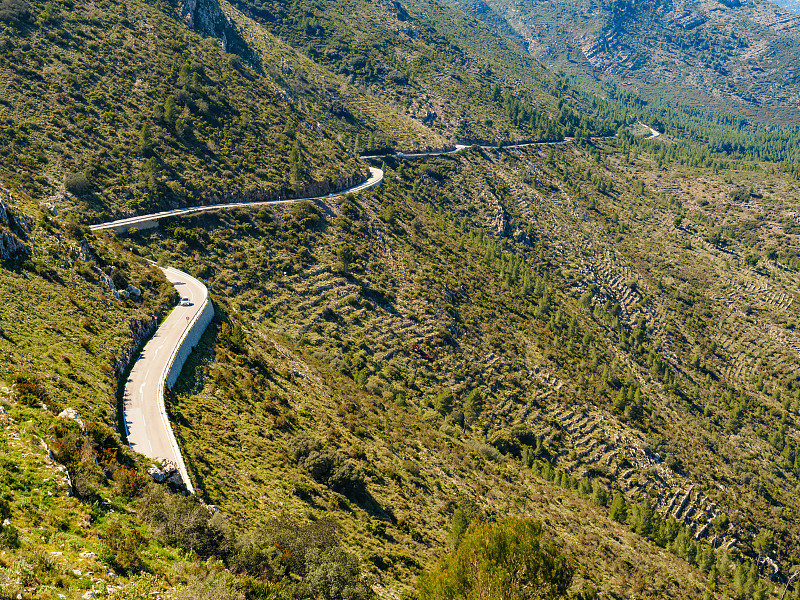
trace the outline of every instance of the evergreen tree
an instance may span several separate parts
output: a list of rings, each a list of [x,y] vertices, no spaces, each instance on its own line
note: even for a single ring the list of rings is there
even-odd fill
[[[149,124],[145,123],[142,127],[140,134],[139,143],[139,148],[142,155],[147,156],[149,155],[153,148],[153,141],[151,132]]]
[[[174,127],[175,124],[180,112],[174,97],[173,95],[170,95],[165,102],[164,107],[164,120],[170,127]]]
[[[623,523],[627,521],[628,514],[627,507],[624,497],[621,492],[617,491],[614,495],[609,512],[609,516],[614,520],[618,522]]]

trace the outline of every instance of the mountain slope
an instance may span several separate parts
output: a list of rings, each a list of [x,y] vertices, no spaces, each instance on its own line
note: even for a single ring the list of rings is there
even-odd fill
[[[631,150],[629,136],[600,147],[569,145],[497,152],[475,152],[419,163],[391,162],[384,186],[363,200],[323,205],[324,222],[301,232],[292,212],[222,215],[181,221],[180,227],[194,227],[194,243],[177,246],[169,224],[161,234],[125,238],[156,258],[205,274],[228,316],[208,338],[171,405],[199,482],[210,501],[245,516],[257,507],[266,517],[288,505],[295,514],[340,511],[350,542],[387,586],[409,583],[417,561],[423,565],[448,534],[440,506],[476,495],[482,511],[503,516],[531,506],[463,453],[496,462],[519,495],[527,464],[542,478],[566,481],[584,495],[622,493],[630,504],[649,499],[666,524],[677,518],[697,546],[681,550],[677,526],[668,533],[636,531],[708,570],[706,552],[761,562],[762,574],[779,582],[796,558],[797,382],[793,367],[797,351],[797,258],[782,231],[793,209],[785,194],[796,185],[790,175],[732,162],[656,168],[664,144]],[[367,497],[342,496],[292,459],[293,440],[309,434],[358,463],[368,475]],[[765,191],[759,201],[730,200],[757,171]],[[626,589],[604,563],[590,578],[609,594]],[[587,574],[596,550],[572,546]],[[377,533],[375,521],[385,521],[391,536]],[[634,577],[660,572],[650,563]],[[716,570],[733,578],[733,563]],[[427,542],[413,544],[412,526]],[[682,583],[671,595],[692,594]]]
[[[599,2],[576,0],[556,4],[531,2],[511,3],[501,0],[491,0],[486,3],[526,39],[528,51],[553,68],[624,86],[646,100],[685,106],[711,114],[718,112],[738,114],[757,121],[798,125],[800,121],[797,105],[798,73],[795,57],[800,37],[800,17],[765,1],[721,2],[714,0],[689,0],[677,2],[636,3],[623,0]],[[468,2],[454,3],[468,11],[472,6]]]
[[[514,40],[499,39],[490,27],[454,8],[432,1],[198,2],[47,3],[1,0],[3,202],[0,206],[0,419],[6,428],[0,451],[0,516],[11,515],[0,531],[0,595],[48,598],[107,594],[115,570],[130,596],[170,590],[170,597],[339,599],[326,574],[343,572],[354,598],[415,596],[415,578],[455,544],[468,524],[516,516],[537,517],[578,564],[572,597],[764,598],[789,580],[799,547],[800,419],[797,181],[791,129],[749,131],[746,120],[694,111],[692,124],[721,135],[705,140],[676,118],[663,131],[639,98],[629,95],[624,108],[576,89],[520,49],[520,16],[498,3],[464,5],[494,27],[519,30]],[[199,496],[176,495],[152,462],[130,454],[115,426],[116,390],[136,347],[175,300],[175,292],[144,258],[179,267],[207,281],[219,313],[167,400]],[[598,50],[616,79],[619,51],[648,59],[664,56],[677,35],[692,61],[743,38],[733,14],[786,16],[767,5],[687,3],[681,17],[660,20],[655,6],[606,2],[587,5],[586,36],[613,36]],[[182,204],[328,191],[364,175],[361,150],[438,148],[476,139],[491,143],[427,160],[386,154],[384,185],[358,196],[164,219],[156,229],[93,235],[76,222]],[[664,78],[662,111],[685,102],[687,91]],[[561,5],[563,26],[568,27],[575,4]],[[512,140],[540,140],[539,145],[508,146]],[[681,20],[703,10],[709,21]],[[709,34],[730,25],[728,37]]]
[[[403,134],[398,139],[410,147],[442,146],[444,141],[387,106],[362,111],[357,106],[370,101],[334,75],[324,85],[325,71],[264,33],[260,44],[225,39],[228,48],[240,54],[225,54],[214,36],[203,39],[185,28],[172,6],[157,8],[142,2],[125,2],[122,12],[103,2],[60,8],[50,4],[25,2],[24,19],[7,16],[2,23],[2,102],[0,112],[6,143],[0,166],[9,179],[34,195],[49,196],[57,210],[70,212],[88,220],[227,198],[265,198],[342,189],[365,174],[341,142],[351,144],[359,134],[366,144],[371,132],[390,123]],[[228,30],[215,30],[201,17],[186,18],[200,33],[231,37],[238,28],[226,20]],[[338,110],[324,101],[325,87],[346,95]],[[312,92],[307,76],[316,79]],[[217,4],[217,20],[223,13]]]
[[[382,104],[401,108],[406,114],[453,141],[483,141],[492,143],[503,140],[559,139],[563,132],[557,119],[564,103],[584,113],[588,120],[582,127],[595,134],[616,130],[617,122],[606,122],[561,82],[512,42],[496,35],[479,21],[436,1],[382,2],[325,0],[308,7],[280,2],[252,2],[240,0],[232,4],[270,32],[305,52],[313,60],[348,79]],[[496,89],[514,99],[513,110],[497,96]]]

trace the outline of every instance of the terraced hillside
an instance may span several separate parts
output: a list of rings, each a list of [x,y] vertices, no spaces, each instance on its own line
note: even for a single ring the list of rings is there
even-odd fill
[[[795,122],[795,17],[761,1],[736,2],[503,4],[376,0],[139,2],[0,0],[0,565],[0,597],[68,597],[275,598],[415,598],[418,574],[432,571],[471,526],[522,516],[542,520],[545,539],[575,558],[572,598],[736,598],[797,597],[800,385],[796,368],[800,347],[797,131],[755,121]],[[168,409],[199,495],[185,499],[156,463],[131,454],[116,427],[118,388],[138,347],[177,297],[147,258],[184,269],[207,282],[219,313],[168,396]],[[364,150],[383,154],[384,184],[360,195],[162,219],[158,229],[95,234],[79,223],[188,204],[325,194],[365,177]],[[485,144],[422,160],[392,151],[439,149],[474,140]],[[576,87],[588,72],[599,77],[605,100]],[[519,44],[575,75],[550,73]],[[332,572],[350,587],[337,591]]]
[[[312,206],[285,212],[236,213],[167,224],[162,232],[142,232],[125,239],[147,254],[207,277],[227,315],[177,394],[173,407],[200,486],[211,501],[245,515],[255,505],[267,516],[286,506],[295,514],[322,514],[339,502],[351,539],[385,586],[402,585],[446,535],[447,520],[435,513],[443,502],[476,493],[472,483],[459,475],[462,451],[498,460],[502,470],[531,467],[536,475],[609,499],[618,493],[631,507],[645,503],[697,546],[689,554],[656,532],[639,531],[698,565],[703,552],[760,561],[762,575],[780,581],[794,560],[798,386],[794,374],[797,277],[789,238],[772,253],[794,179],[763,165],[655,168],[658,152],[628,152],[626,137],[585,148],[577,144],[492,151],[473,149],[456,156],[417,162],[389,162],[385,186],[365,199],[318,206],[319,224],[303,229],[299,224]],[[298,435],[312,433],[357,461],[369,476],[369,504],[340,500],[294,465],[287,450]],[[478,492],[481,510],[506,514],[530,506],[495,481]],[[750,230],[735,197],[754,174],[774,192],[744,203],[762,220],[754,239],[737,233]],[[405,547],[412,521],[424,523],[431,542]],[[374,535],[374,520],[385,521],[392,536]],[[171,230],[195,232],[177,246]],[[234,432],[226,429],[232,419],[242,423]]]

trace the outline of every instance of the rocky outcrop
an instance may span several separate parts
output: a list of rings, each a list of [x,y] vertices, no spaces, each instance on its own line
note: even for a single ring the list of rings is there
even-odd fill
[[[63,474],[62,484],[64,485],[66,492],[65,492],[67,496],[73,496],[73,488],[71,478],[68,470],[66,466],[56,462],[55,466],[57,470]],[[55,459],[51,455],[51,458]]]
[[[162,483],[166,480],[166,476],[162,470],[155,466],[151,466],[148,470],[148,474],[150,475],[154,482],[158,483]]]
[[[9,213],[10,215],[10,209],[7,203],[0,198],[0,222],[8,226],[10,223]]]
[[[15,261],[26,257],[30,255],[31,251],[30,247],[19,239],[16,235],[8,231],[0,231],[0,259],[4,261]]]
[[[85,429],[84,423],[79,414],[75,409],[68,407],[61,412],[58,416],[62,418],[67,418],[75,421],[79,425],[82,430],[86,430]]]
[[[530,237],[522,228],[512,223],[507,212],[502,204],[499,201],[496,203],[497,211],[492,225],[498,236],[502,238],[506,237],[511,238],[518,243],[528,246],[533,245]]]
[[[239,56],[252,66],[256,67],[255,55],[245,41],[235,25],[228,18],[224,13],[217,0],[178,0],[177,5],[178,12],[188,27],[201,35],[219,40],[222,47],[225,51]]]
[[[163,469],[153,466],[147,471],[156,483],[165,484],[179,491],[187,491],[187,487],[181,474],[180,467],[177,463],[169,459],[162,459],[161,462]]]
[[[31,248],[23,241],[27,236],[27,232],[30,228],[30,225],[25,217],[15,213],[11,207],[11,195],[7,194],[8,202],[0,196],[0,260],[5,261],[14,261],[26,258],[31,254]],[[0,191],[5,191],[1,187]]]

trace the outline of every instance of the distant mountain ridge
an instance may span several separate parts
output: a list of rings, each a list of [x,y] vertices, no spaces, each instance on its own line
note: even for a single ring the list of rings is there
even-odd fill
[[[450,0],[453,4],[492,25],[500,19],[525,39],[528,51],[552,69],[622,86],[650,102],[666,99],[696,109],[737,114],[760,122],[800,124],[797,96],[800,91],[800,71],[796,59],[800,38],[800,16],[788,10],[800,10],[798,0],[781,0],[782,7],[763,0],[685,0],[639,3],[628,0],[596,2],[588,0],[568,0],[557,4],[526,1],[515,3],[504,0],[485,0],[492,13],[473,10],[476,3],[462,0]]]
[[[800,14],[800,1],[796,0],[774,0],[774,3],[781,7],[796,13]]]

